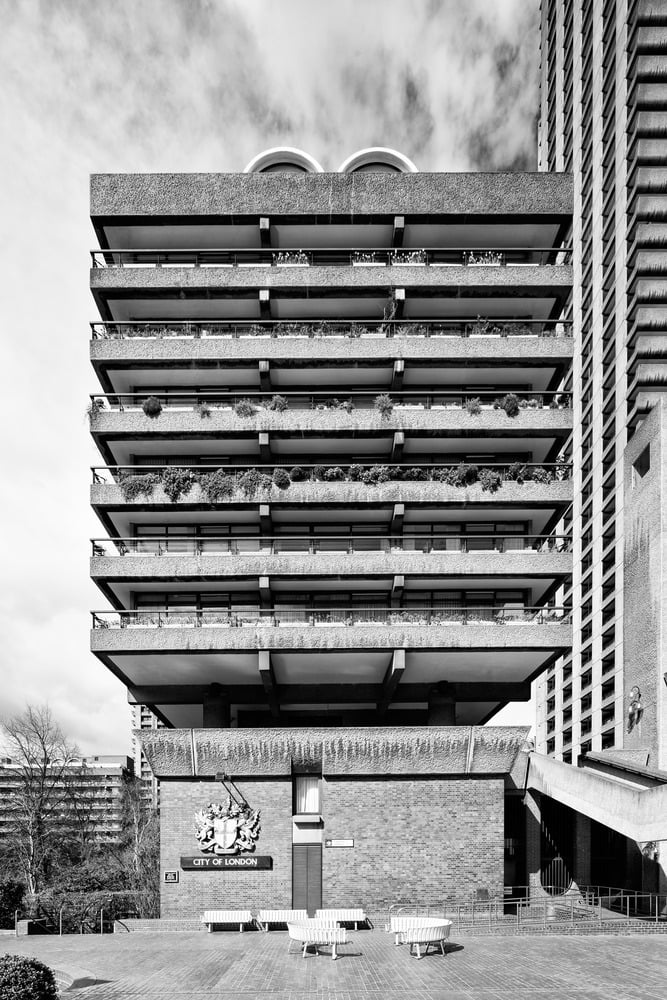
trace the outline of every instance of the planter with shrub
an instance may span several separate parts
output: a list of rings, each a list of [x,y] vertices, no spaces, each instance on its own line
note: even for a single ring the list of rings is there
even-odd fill
[[[142,409],[145,415],[152,419],[156,418],[161,414],[163,407],[159,399],[155,396],[151,395],[142,403]]]
[[[286,470],[281,468],[275,468],[273,474],[273,482],[276,487],[281,490],[285,490],[289,488],[291,481],[290,476]]]
[[[177,502],[181,496],[189,492],[194,483],[194,475],[188,470],[184,470],[175,466],[165,469],[162,475],[162,487],[169,500],[173,503]]]
[[[199,479],[200,486],[203,492],[209,501],[213,503],[228,499],[233,495],[236,489],[236,482],[233,476],[226,473],[221,468],[212,472],[201,475]]]
[[[209,404],[204,401],[200,401],[195,404],[194,410],[202,419],[211,417],[211,409]]]
[[[234,405],[234,411],[235,415],[244,418],[249,418],[254,416],[256,412],[255,406],[253,404],[250,399],[244,398],[237,401]]]
[[[254,497],[260,491],[268,492],[271,488],[273,480],[268,475],[261,473],[255,469],[250,469],[239,477],[238,483],[239,487],[248,498]]]
[[[474,397],[465,399],[464,407],[466,411],[469,415],[479,415],[481,412],[481,402],[479,397]]]
[[[144,475],[123,475],[119,483],[124,499],[128,502],[133,502],[142,496],[149,497],[160,481],[160,477],[154,473],[149,473]]]
[[[390,395],[386,393],[382,393],[375,397],[374,404],[375,409],[378,411],[383,419],[388,419],[391,415],[393,411],[394,403]]]
[[[286,397],[276,393],[267,404],[267,409],[271,411],[281,413],[288,409],[288,401]]]

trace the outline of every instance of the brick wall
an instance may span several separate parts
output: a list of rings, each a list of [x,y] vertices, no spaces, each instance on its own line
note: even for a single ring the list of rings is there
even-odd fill
[[[372,911],[406,899],[428,904],[472,893],[477,886],[502,893],[503,872],[504,783],[501,778],[330,778],[325,781],[323,794],[324,838],[354,838],[354,849],[323,848],[323,906],[361,905]],[[180,856],[199,854],[194,834],[194,814],[210,801],[221,798],[219,783],[194,779],[164,781],[161,786],[161,871],[179,870],[179,884],[162,886],[162,918],[191,918],[210,908],[278,908],[291,907],[292,799],[291,778],[240,780],[236,783],[253,808],[260,808],[262,825],[256,853],[273,857],[273,871],[190,872],[180,870]]]
[[[369,909],[381,908],[401,900],[413,900],[424,904],[439,903],[445,898],[467,895],[479,886],[501,894],[504,878],[504,790],[502,778],[427,778],[402,780],[391,779],[352,780],[327,779],[324,798],[325,838],[354,838],[354,848],[323,848],[323,906],[338,906],[360,904]]]
[[[291,901],[292,779],[238,780],[235,785],[245,795],[252,808],[261,810],[261,830],[256,849],[256,854],[273,856],[273,871],[180,871],[180,856],[199,856],[199,845],[195,838],[194,814],[211,801],[219,801],[225,797],[220,783],[194,779],[169,780],[161,782],[161,850],[160,879],[165,870],[179,870],[179,884],[161,886],[161,917],[168,918],[197,916],[206,909],[223,909],[249,908],[254,912],[263,907],[290,907]]]

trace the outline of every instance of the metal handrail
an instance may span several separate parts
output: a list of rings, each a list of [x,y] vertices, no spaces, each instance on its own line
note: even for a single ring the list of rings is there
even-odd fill
[[[202,536],[184,535],[164,535],[112,537],[91,539],[93,557],[121,557],[132,554],[145,556],[180,555],[216,555],[305,553],[309,554],[346,551],[350,553],[400,550],[408,552],[431,553],[470,553],[478,551],[483,554],[493,551],[501,553],[530,551],[535,554],[571,552],[571,538],[563,535],[489,535],[417,534],[407,533],[402,535],[353,535],[319,534],[315,536],[293,535]],[[470,542],[490,542],[491,544],[480,550],[470,547]],[[514,542],[522,543],[515,547]]]
[[[572,247],[469,247],[393,248],[384,247],[368,248],[350,248],[330,247],[281,249],[237,248],[191,248],[187,249],[149,248],[134,249],[130,248],[94,249],[90,251],[93,268],[137,266],[202,266],[237,267],[250,264],[261,266],[423,266],[452,265],[457,266],[510,266],[514,264],[530,264],[536,266],[558,266],[570,263],[572,256]]]
[[[170,465],[112,465],[91,467],[93,485],[118,485],[126,477],[148,475],[162,476],[166,470],[176,470],[196,476],[220,471],[236,478],[252,470],[271,476],[278,471],[290,473],[298,468],[302,474],[302,480],[292,479],[292,483],[322,481],[335,484],[336,479],[327,477],[328,470],[340,470],[344,481],[357,481],[350,478],[350,469],[370,469],[381,465],[386,472],[390,481],[412,481],[407,477],[413,469],[424,473],[424,481],[441,482],[436,478],[440,472],[462,464],[470,465],[475,463],[452,460],[445,463],[384,463],[380,461],[373,463],[296,463],[288,465],[243,465],[227,464],[223,466],[212,464]],[[498,472],[506,481],[515,481],[517,468],[528,481],[538,469],[548,473],[557,481],[567,481],[571,478],[572,462],[538,463],[516,461],[502,463],[484,461],[478,468]]]
[[[301,338],[346,337],[350,339],[383,338],[456,336],[462,338],[487,336],[495,338],[523,336],[568,339],[572,338],[572,320],[481,318],[462,318],[435,321],[410,319],[392,320],[201,320],[91,321],[91,339],[114,339],[179,337],[197,339],[206,338],[270,338],[295,337]]]
[[[196,609],[184,610],[172,609],[91,611],[93,629],[137,627],[202,627],[207,626],[230,627],[341,626],[346,627],[399,625],[403,627],[418,627],[454,624],[472,625],[481,624],[501,627],[510,624],[569,624],[571,620],[571,609],[564,607],[525,607],[509,608],[503,605],[479,607],[436,608],[430,607],[400,608],[374,608],[350,607],[287,609],[265,608],[249,605],[226,609]]]
[[[531,392],[504,387],[499,390],[465,391],[440,390],[423,392],[398,390],[381,393],[377,391],[349,390],[343,393],[327,390],[308,392],[289,390],[277,393],[253,390],[238,391],[193,389],[192,391],[151,390],[129,393],[92,393],[90,397],[92,414],[108,409],[122,412],[126,409],[140,409],[149,398],[155,398],[165,407],[189,407],[205,405],[217,408],[231,409],[244,402],[279,413],[286,409],[322,409],[348,411],[352,409],[376,409],[377,396],[388,396],[394,406],[416,406],[427,410],[440,407],[462,408],[474,400],[488,408],[501,409],[504,396],[515,396],[521,409],[565,409],[571,407],[571,394],[566,392]]]

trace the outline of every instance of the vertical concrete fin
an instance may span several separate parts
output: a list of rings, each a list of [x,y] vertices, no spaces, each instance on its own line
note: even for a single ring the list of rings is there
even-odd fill
[[[192,764],[193,776],[198,776],[198,769],[197,752],[195,734],[194,728],[190,730],[191,742]]]
[[[465,769],[465,773],[471,773],[472,769],[475,743],[475,732],[474,727],[469,727],[469,733],[468,744],[466,756]]]

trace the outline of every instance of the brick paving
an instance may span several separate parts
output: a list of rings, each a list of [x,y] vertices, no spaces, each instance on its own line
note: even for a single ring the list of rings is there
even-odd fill
[[[420,961],[409,956],[407,946],[395,947],[391,936],[378,930],[350,932],[350,944],[341,948],[341,958],[333,963],[328,956],[289,954],[286,932],[243,933],[124,934],[80,937],[0,939],[0,951],[36,956],[53,968],[76,974],[82,986],[75,984],[63,995],[93,1000],[308,1000],[486,1000],[667,1000],[667,936],[625,936],[512,938],[478,938],[456,934],[446,958],[433,952]]]

